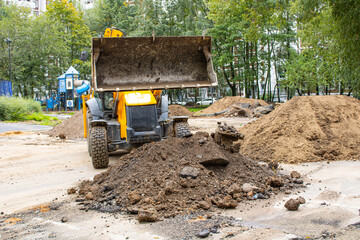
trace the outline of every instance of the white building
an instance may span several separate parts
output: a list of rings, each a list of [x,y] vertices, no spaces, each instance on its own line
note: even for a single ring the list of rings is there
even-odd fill
[[[31,13],[37,16],[45,12],[46,10],[46,4],[47,4],[46,0],[3,0],[7,5],[14,4],[31,9]]]

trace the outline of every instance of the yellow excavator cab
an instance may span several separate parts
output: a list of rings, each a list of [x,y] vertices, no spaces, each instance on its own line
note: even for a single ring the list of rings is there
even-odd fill
[[[125,37],[125,35],[123,31],[117,28],[107,28],[105,31],[104,36],[105,38],[118,37]]]

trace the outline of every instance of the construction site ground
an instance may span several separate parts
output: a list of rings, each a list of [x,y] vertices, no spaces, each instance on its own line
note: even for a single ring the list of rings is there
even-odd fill
[[[211,233],[208,239],[290,239],[298,237],[302,238],[325,239],[360,239],[360,213],[360,179],[358,174],[360,170],[359,161],[328,161],[305,163],[295,165],[281,164],[281,171],[288,174],[295,169],[303,176],[304,186],[286,193],[281,193],[271,198],[240,202],[237,208],[230,210],[218,210],[208,213],[198,213],[187,215],[180,215],[154,223],[138,223],[135,216],[118,213],[107,213],[81,210],[75,195],[67,195],[67,189],[75,186],[82,180],[91,179],[97,174],[104,171],[93,169],[85,140],[62,140],[47,135],[43,132],[16,132],[8,134],[1,134],[0,140],[0,239],[170,239],[196,239],[195,235],[210,226],[222,223],[217,233]],[[214,132],[219,120],[237,128],[254,119],[244,118],[190,118],[189,123],[193,131],[203,131]],[[306,201],[297,211],[289,211],[284,208],[285,200],[300,196],[304,197]],[[110,156],[110,165],[115,164],[122,152]]]

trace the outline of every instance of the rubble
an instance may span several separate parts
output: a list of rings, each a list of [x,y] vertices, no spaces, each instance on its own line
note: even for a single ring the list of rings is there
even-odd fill
[[[231,113],[232,106],[234,106],[233,108],[234,113],[243,110],[245,111],[245,116],[247,113],[251,114],[252,116],[252,109],[248,112],[247,109],[254,108],[261,106],[267,106],[268,104],[263,100],[259,100],[255,99],[245,98],[238,96],[227,96],[218,100],[208,107],[198,112],[197,114],[211,114],[224,111],[224,110],[228,110],[227,112]],[[226,116],[227,113],[225,113],[221,116]],[[229,117],[231,117],[231,114],[229,114]],[[234,116],[237,117],[239,116]]]
[[[289,199],[285,204],[284,206],[290,211],[294,211],[298,210],[299,206],[300,206],[300,202],[294,199]]]
[[[201,211],[211,211],[217,208],[235,208],[239,202],[248,199],[252,200],[270,197],[271,193],[276,192],[269,182],[271,178],[276,178],[277,174],[266,166],[262,165],[236,152],[229,152],[212,140],[207,133],[199,132],[187,139],[177,138],[170,138],[163,141],[146,144],[121,157],[117,163],[104,172],[95,176],[93,181],[85,181],[81,183],[79,191],[80,198],[84,198],[83,208],[101,211],[122,211],[132,214],[137,214],[139,222],[156,221],[177,215]],[[91,192],[93,200],[85,199]],[[225,159],[227,164],[223,164]],[[286,184],[290,184],[289,180]]]

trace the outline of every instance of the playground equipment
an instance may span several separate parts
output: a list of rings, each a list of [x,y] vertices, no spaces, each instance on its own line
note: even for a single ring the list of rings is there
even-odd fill
[[[79,80],[79,72],[75,68],[71,66],[65,73],[58,77],[58,93],[56,98],[50,98],[49,104],[49,108],[54,108],[57,104],[59,112],[61,107],[64,107],[64,111],[71,110],[75,110],[76,106],[80,110],[82,102],[81,95],[85,94],[86,92],[90,90],[90,82],[86,80]]]

